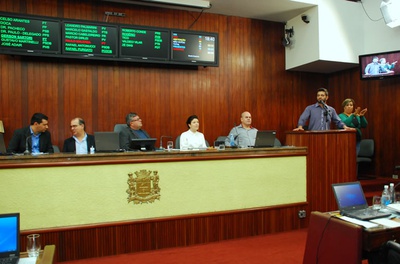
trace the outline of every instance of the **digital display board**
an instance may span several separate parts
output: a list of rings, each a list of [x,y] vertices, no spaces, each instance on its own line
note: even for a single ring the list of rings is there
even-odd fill
[[[105,25],[72,21],[62,21],[62,32],[63,36],[62,41],[62,53],[65,54],[81,56],[88,56],[117,57],[118,55],[117,49],[118,43],[118,30],[116,25]]]
[[[172,31],[171,36],[172,38],[171,43],[172,47],[171,58],[172,61],[176,61],[185,62],[193,64],[206,65],[218,65],[217,46],[218,35],[210,33],[196,32]]]
[[[0,12],[0,53],[28,53],[51,54],[60,54],[60,25],[59,21],[45,18],[34,18],[27,16],[19,16],[14,14],[4,13]]]
[[[120,26],[120,58],[135,58],[145,60],[149,59],[152,60],[169,60],[170,38],[170,34],[169,30],[158,29],[150,28],[130,27]]]

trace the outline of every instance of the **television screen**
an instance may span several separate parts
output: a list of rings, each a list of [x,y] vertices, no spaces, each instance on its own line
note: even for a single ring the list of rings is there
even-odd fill
[[[179,62],[187,64],[201,65],[208,66],[218,66],[218,36],[216,33],[212,33],[189,31],[181,31],[173,30],[171,33],[172,38],[171,43],[172,50],[171,53],[171,61],[175,62]]]
[[[154,151],[155,149],[156,138],[141,138],[139,139],[132,139],[130,143],[130,149],[133,150],[150,151]]]
[[[396,77],[400,77],[400,63],[398,66],[398,62],[400,62],[400,51],[392,51],[388,52],[384,52],[371,54],[360,55],[359,58],[360,76],[361,80],[374,79],[380,79]]]
[[[73,55],[84,57],[109,57],[113,58],[118,56],[117,47],[118,40],[117,27],[116,25],[112,25],[95,23],[91,23],[76,21],[62,21],[62,54]]]
[[[0,12],[0,53],[9,54],[35,55],[54,54],[61,54],[60,45],[60,24],[58,20],[49,18],[30,16],[26,16],[10,13],[6,13]]]
[[[130,59],[147,60],[162,60],[166,61],[169,60],[169,46],[170,40],[169,38],[170,34],[169,30],[163,29],[159,29],[139,27],[125,26],[120,26],[120,58]]]

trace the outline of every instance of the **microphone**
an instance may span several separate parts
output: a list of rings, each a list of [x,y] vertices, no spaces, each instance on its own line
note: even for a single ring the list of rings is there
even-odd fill
[[[162,140],[163,138],[167,138],[172,139],[172,137],[170,136],[166,136],[162,135],[160,138],[160,149],[165,149],[163,147]]]
[[[328,109],[328,107],[323,100],[319,100],[318,103],[322,104],[327,111]]]
[[[31,136],[28,136],[26,139],[26,143],[25,141],[26,145],[26,150],[24,151],[24,155],[29,155],[30,154],[28,140],[31,139]]]

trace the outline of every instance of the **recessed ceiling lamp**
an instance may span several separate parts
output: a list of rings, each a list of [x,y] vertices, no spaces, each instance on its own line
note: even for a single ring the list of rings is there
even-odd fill
[[[211,8],[211,6],[210,1],[204,0],[103,0],[101,1],[129,4],[136,4],[154,6],[172,6],[203,9],[207,9]]]

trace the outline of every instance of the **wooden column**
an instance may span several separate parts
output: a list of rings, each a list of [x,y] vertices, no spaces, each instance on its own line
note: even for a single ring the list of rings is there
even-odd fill
[[[334,196],[331,185],[333,183],[355,181],[357,180],[356,171],[356,139],[355,132],[351,131],[335,130],[327,131],[308,131],[296,132],[292,131],[286,132],[286,144],[294,146],[304,146],[308,147],[307,165],[307,199],[310,211],[320,211],[324,212],[338,209]]]

